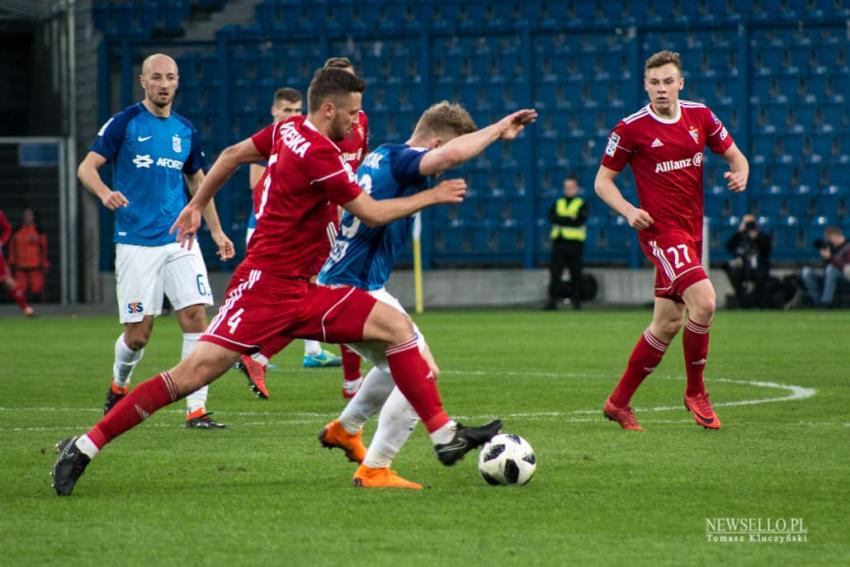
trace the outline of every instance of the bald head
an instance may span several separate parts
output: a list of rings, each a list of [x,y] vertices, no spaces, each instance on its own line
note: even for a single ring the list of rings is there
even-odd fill
[[[143,62],[141,72],[142,76],[148,76],[155,69],[162,73],[173,72],[176,76],[178,73],[178,68],[175,60],[167,55],[158,53],[148,56]]]
[[[143,61],[140,78],[140,83],[145,92],[145,99],[144,103],[148,110],[158,115],[168,115],[179,83],[178,67],[174,59],[164,54],[152,54]]]

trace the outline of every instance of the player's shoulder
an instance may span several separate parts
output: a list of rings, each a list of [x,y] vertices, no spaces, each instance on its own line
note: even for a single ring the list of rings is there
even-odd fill
[[[706,115],[714,115],[710,108],[706,105],[702,103],[693,101],[685,100],[681,100],[679,101],[682,112],[693,114]]]
[[[647,119],[651,118],[650,114],[649,105],[645,105],[637,111],[622,118],[615,127],[618,130],[626,130],[632,128],[634,124],[640,123]]]
[[[177,112],[172,110],[172,117],[180,124],[190,129],[191,130],[195,130],[194,125],[190,119]]]
[[[124,133],[131,121],[138,117],[142,116],[146,110],[141,103],[136,103],[125,108],[111,116],[102,126],[96,135],[101,136],[109,132],[110,136],[120,133]]]

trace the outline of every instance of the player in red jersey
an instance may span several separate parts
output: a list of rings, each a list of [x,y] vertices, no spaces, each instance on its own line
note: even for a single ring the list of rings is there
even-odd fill
[[[6,288],[9,294],[19,306],[26,317],[30,317],[34,315],[34,310],[28,303],[24,293],[13,278],[0,249],[0,280]],[[4,214],[0,209],[0,246],[5,244],[12,234],[12,226]]]
[[[408,197],[376,201],[360,189],[334,141],[342,139],[358,118],[365,83],[354,75],[335,69],[321,69],[314,75],[308,94],[309,116],[296,118],[273,127],[270,137],[265,130],[223,151],[200,188],[173,225],[180,243],[190,248],[200,224],[202,210],[240,164],[253,163],[268,158],[270,171],[261,198],[257,228],[244,259],[231,278],[227,298],[191,355],[169,371],[164,371],[136,387],[84,435],[65,439],[58,444],[59,455],[52,471],[54,489],[58,495],[69,495],[90,461],[103,446],[165,406],[221,376],[244,354],[256,351],[270,338],[280,335],[339,343],[371,340],[387,343],[387,360],[395,383],[425,424],[440,462],[449,466],[491,438],[502,427],[499,419],[479,428],[461,426],[446,415],[431,369],[421,356],[411,320],[392,307],[376,300],[365,291],[348,286],[321,287],[309,281],[320,270],[317,261],[328,256],[339,204],[368,225],[380,226],[435,204],[461,202],[467,186],[462,180],[450,180]]]
[[[360,372],[361,360],[359,356],[345,345],[340,344],[341,358],[323,349],[318,341],[305,340],[304,368],[336,366],[343,364],[343,381],[342,394],[345,399],[352,398],[363,382]],[[250,386],[259,398],[266,399],[270,396],[265,378],[269,360],[289,344],[286,339],[281,338],[276,343],[264,345],[262,350],[254,354],[242,356],[237,366],[246,376]],[[362,159],[368,152],[368,118],[364,111],[360,110],[357,122],[338,144],[344,160],[355,173]],[[326,60],[324,67],[343,70],[356,75],[355,67],[347,57],[333,57]],[[263,171],[257,173],[261,166],[251,163],[251,180],[256,196],[261,192],[259,185]],[[301,114],[300,98],[299,94],[297,112],[280,117],[272,112],[277,122]],[[259,204],[255,197],[255,209]]]
[[[610,135],[595,182],[596,193],[636,229],[643,252],[655,266],[655,303],[652,321],[635,346],[622,377],[604,406],[604,415],[628,430],[643,431],[629,403],[637,388],[659,363],[670,342],[683,325],[683,315],[687,312],[683,341],[687,378],[685,405],[699,425],[716,430],[721,426],[704,388],[703,373],[708,353],[709,331],[715,312],[715,291],[701,263],[703,219],[703,154],[706,144],[729,164],[730,170],[724,173],[729,191],[738,192],[745,190],[749,171],[748,162],[718,118],[705,105],[678,99],[684,85],[679,54],[662,50],[646,60],[644,85],[651,103],[620,121]],[[636,182],[640,207],[636,207],[624,199],[614,181],[627,164],[631,165]]]

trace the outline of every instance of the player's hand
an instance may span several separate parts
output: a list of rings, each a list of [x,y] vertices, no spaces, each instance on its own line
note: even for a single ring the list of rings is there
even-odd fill
[[[110,210],[114,210],[120,207],[128,206],[129,202],[125,196],[120,191],[110,191],[100,199],[104,206]]]
[[[745,190],[747,181],[747,176],[740,172],[726,171],[723,175],[727,182],[727,188],[734,192],[741,192]]]
[[[223,231],[219,230],[211,233],[212,238],[218,248],[217,254],[222,261],[225,261],[233,258],[235,254],[235,247],[232,241],[227,237]]]
[[[176,238],[178,243],[187,250],[191,250],[195,237],[200,226],[202,213],[190,203],[183,209],[175,222],[169,230],[169,234],[174,234],[176,230]]]
[[[639,208],[635,208],[626,215],[629,225],[633,228],[639,231],[650,227],[654,222],[654,221],[647,211]]]
[[[462,202],[467,190],[467,185],[465,180],[457,178],[442,181],[436,186],[430,190],[435,198],[435,204],[456,204]]]
[[[513,140],[522,132],[526,124],[534,123],[537,117],[537,111],[534,109],[523,109],[508,115],[497,123],[501,133],[498,139],[505,140]]]

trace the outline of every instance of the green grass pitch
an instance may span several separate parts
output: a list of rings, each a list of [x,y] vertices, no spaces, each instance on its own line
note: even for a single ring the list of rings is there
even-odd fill
[[[57,439],[83,432],[98,419],[109,378],[113,344],[120,330],[116,317],[5,319],[0,322],[0,559],[1,565],[437,565],[614,565],[850,564],[847,511],[850,500],[850,377],[847,352],[850,312],[719,312],[712,333],[707,382],[724,428],[717,433],[697,427],[681,406],[684,381],[680,338],[633,400],[646,434],[627,433],[602,417],[601,409],[650,313],[642,310],[543,313],[526,311],[432,312],[416,318],[441,366],[440,384],[448,413],[474,423],[500,415],[507,430],[524,436],[535,447],[539,463],[536,476],[527,487],[489,487],[478,477],[475,453],[451,469],[439,465],[420,426],[393,466],[404,476],[432,486],[420,492],[359,490],[350,485],[354,467],[337,451],[322,450],[314,436],[342,408],[340,369],[306,370],[300,367],[301,343],[274,359],[279,368],[268,375],[272,400],[255,400],[238,371],[229,372],[211,387],[210,409],[230,427],[223,432],[182,429],[183,402],[165,409],[106,448],[87,470],[69,499],[54,496],[48,475]],[[802,519],[807,532],[803,543],[709,542],[707,522],[720,518]],[[134,377],[135,384],[176,361],[181,345],[175,319],[162,317]]]

